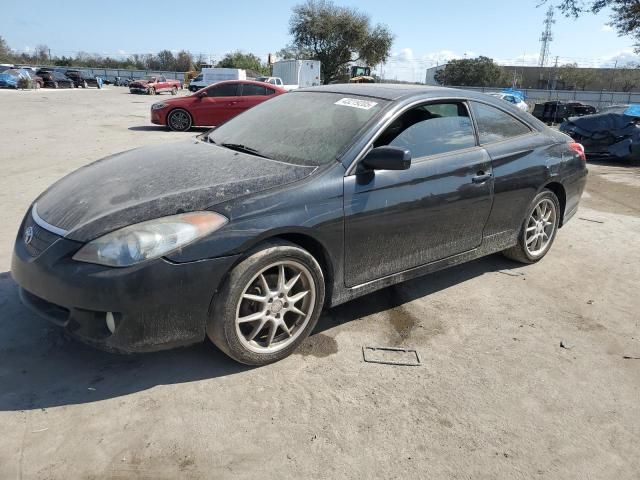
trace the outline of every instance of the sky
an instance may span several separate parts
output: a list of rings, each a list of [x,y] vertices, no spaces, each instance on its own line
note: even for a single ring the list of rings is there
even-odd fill
[[[79,51],[116,55],[186,49],[195,54],[202,53],[217,61],[226,53],[235,50],[254,53],[266,60],[268,53],[274,53],[290,41],[288,26],[292,7],[304,0],[250,0],[198,2],[200,7],[191,7],[188,2],[171,2],[163,0],[101,1],[32,0],[21,2],[1,1],[0,34],[13,49],[21,51],[32,49],[39,44],[47,44],[53,55],[72,55]],[[427,0],[375,0],[359,1],[335,0],[336,4],[358,8],[370,15],[373,24],[386,24],[395,35],[391,57],[385,66],[375,68],[387,78],[411,81],[423,81],[427,68],[454,58],[488,56],[502,64],[533,65],[537,63],[546,7],[537,7],[539,0],[522,0],[518,2],[499,0],[451,0],[446,2]],[[581,66],[611,66],[639,60],[633,52],[633,41],[628,37],[619,37],[608,25],[608,10],[597,15],[587,14],[577,20],[564,18],[558,13],[553,27],[554,39],[550,46],[551,63],[559,56],[559,64],[576,62]]]

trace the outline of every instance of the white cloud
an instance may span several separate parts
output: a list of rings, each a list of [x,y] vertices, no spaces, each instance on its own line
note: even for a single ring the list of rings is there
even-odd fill
[[[117,52],[119,55],[128,55],[128,53],[124,50],[121,49],[117,50]]]
[[[602,26],[601,31],[606,32],[612,32],[614,30],[612,26],[606,24]]]

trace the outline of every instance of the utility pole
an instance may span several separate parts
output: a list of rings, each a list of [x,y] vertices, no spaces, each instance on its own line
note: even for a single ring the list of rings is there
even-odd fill
[[[556,90],[557,84],[557,80],[558,60],[558,56],[555,57],[554,71],[554,75],[553,79],[552,88],[554,90]]]
[[[610,81],[609,90],[612,91],[613,91],[613,86],[615,79],[615,75],[618,61],[616,60],[614,64],[614,66]]]
[[[544,30],[540,38],[541,48],[539,58],[539,65],[541,68],[545,67],[548,59],[549,54],[550,44],[553,40],[552,26],[555,22],[554,17],[554,7],[550,6],[546,14],[545,19],[543,23],[544,27]]]

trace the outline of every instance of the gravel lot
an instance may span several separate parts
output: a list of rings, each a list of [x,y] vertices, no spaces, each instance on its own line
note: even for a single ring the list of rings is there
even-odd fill
[[[12,246],[20,222],[31,201],[51,183],[80,166],[120,150],[193,136],[168,132],[149,123],[149,105],[159,97],[133,96],[125,88],[28,92],[0,91],[0,168],[0,479],[136,478],[444,478],[638,479],[640,462],[640,167],[593,163],[581,211],[560,233],[549,255],[537,265],[522,267],[496,255],[387,289],[328,311],[300,352],[275,365],[252,369],[235,364],[209,344],[149,355],[117,356],[95,351],[68,339],[20,305],[9,270]],[[366,345],[416,347],[423,364],[417,368],[363,363],[361,348]]]

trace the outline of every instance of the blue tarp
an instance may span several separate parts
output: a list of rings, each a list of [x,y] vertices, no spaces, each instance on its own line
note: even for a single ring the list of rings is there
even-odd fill
[[[640,104],[632,104],[627,107],[623,113],[627,116],[636,117],[640,117]]]
[[[504,93],[512,95],[518,98],[523,101],[526,99],[526,93],[522,91],[516,90],[512,88],[506,88],[502,90],[502,93]]]

